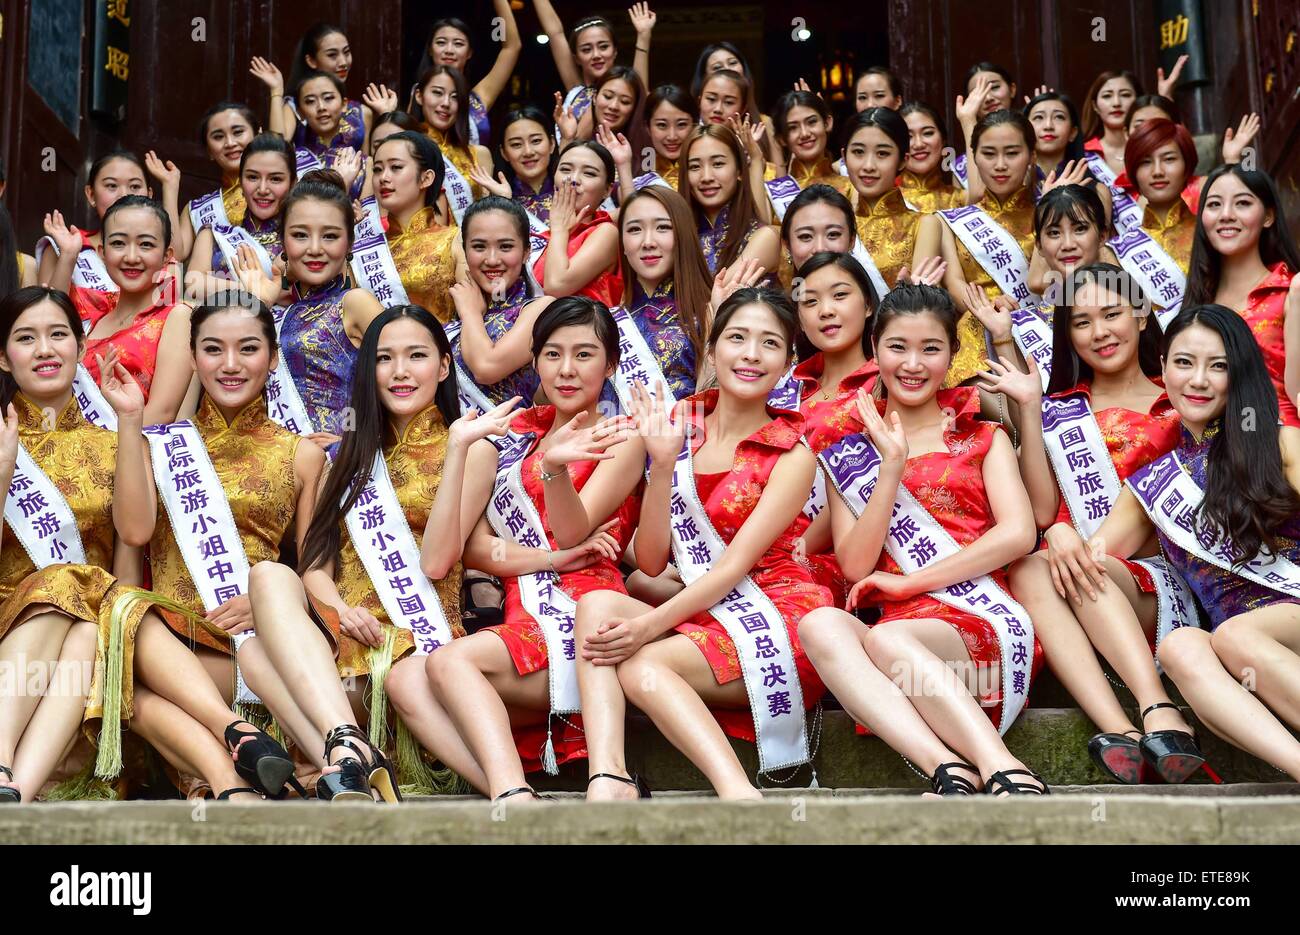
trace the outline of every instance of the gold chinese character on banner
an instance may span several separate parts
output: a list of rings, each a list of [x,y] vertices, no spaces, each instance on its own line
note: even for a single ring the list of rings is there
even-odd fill
[[[116,19],[124,25],[129,27],[130,21],[127,10],[128,0],[107,0],[107,19]]]
[[[1163,21],[1160,25],[1160,49],[1172,48],[1186,43],[1189,29],[1189,19],[1181,14],[1175,18]]]
[[[113,46],[107,46],[107,61],[104,68],[121,81],[127,81],[129,74],[129,55]]]

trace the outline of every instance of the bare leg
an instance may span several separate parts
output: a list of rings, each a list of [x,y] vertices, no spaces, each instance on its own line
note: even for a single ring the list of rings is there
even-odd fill
[[[426,670],[426,657],[410,655],[394,664],[385,682],[386,691],[401,719],[419,743],[484,795],[488,794],[489,783],[486,775],[463,740],[454,723],[433,692]]]
[[[0,642],[0,673],[10,674],[0,684],[11,683],[13,691],[0,696],[0,765],[12,766],[19,741],[44,694],[41,684],[53,670],[60,656],[61,648],[72,622],[68,616],[45,605],[33,608],[18,619]],[[10,785],[0,774],[0,785]],[[34,681],[31,677],[34,673],[40,677]]]
[[[1202,722],[1217,735],[1286,772],[1295,780],[1300,781],[1300,743],[1278,720],[1259,699],[1235,679],[1215,653],[1211,635],[1202,630],[1188,627],[1175,630],[1162,641],[1158,654],[1161,663]],[[1263,614],[1276,609],[1276,605],[1252,613]]]
[[[732,800],[761,799],[762,793],[753,785],[709,707],[748,709],[748,699],[742,678],[718,686],[707,660],[691,640],[682,634],[673,634],[664,639],[647,644],[616,668],[626,697],[651,717],[663,734],[705,774],[720,798]]]
[[[52,772],[65,757],[82,721],[96,649],[97,627],[92,622],[76,621],[71,623],[62,642],[52,680],[28,722],[13,759],[14,784],[29,799],[36,796]]]
[[[630,596],[651,606],[660,606],[685,587],[680,580],[671,569],[653,578],[639,571],[635,571],[627,578],[626,585]]]
[[[494,798],[507,790],[526,785],[523,767],[511,733],[511,723],[519,724],[523,712],[534,712],[538,721],[544,721],[550,706],[547,673],[543,670],[520,677],[504,643],[493,632],[485,631],[452,642],[426,657],[426,673],[434,696],[451,719],[461,739],[484,774],[488,795]],[[446,763],[443,751],[431,746],[431,751]]]
[[[137,631],[135,649],[135,668],[138,679],[155,692],[183,709],[211,732],[214,737],[223,740],[225,727],[238,720],[199,660],[171,631],[158,615],[151,611],[145,614]]]
[[[877,668],[901,682],[901,687],[930,728],[950,748],[963,754],[978,768],[985,783],[995,771],[1028,768],[1009,752],[995,728],[972,693],[977,690],[975,672],[963,640],[954,628],[942,619],[888,621],[875,625],[868,632],[865,642],[867,652]],[[954,671],[954,666],[969,674],[970,686]]]
[[[876,666],[866,651],[868,627],[850,614],[834,607],[823,607],[811,612],[799,622],[799,640],[827,687],[854,718],[928,775],[933,775],[939,764],[957,761],[959,757],[936,735],[898,685]],[[970,779],[978,789],[981,777],[973,774]]]
[[[1084,628],[1092,644],[1112,666],[1136,699],[1141,711],[1156,703],[1170,703],[1170,698],[1156,669],[1142,621],[1155,619],[1154,595],[1138,595],[1132,585],[1132,578],[1119,562],[1109,557],[1105,559],[1109,580],[1120,587],[1109,586],[1098,594],[1095,601],[1083,594],[1082,604],[1074,608],[1075,615]],[[1176,708],[1162,708],[1153,712],[1139,726],[1145,731],[1168,729],[1190,732],[1190,727]]]
[[[1123,709],[1071,604],[1056,592],[1046,556],[1040,551],[1019,560],[1010,567],[1009,579],[1013,595],[1028,611],[1033,622],[1035,635],[1042,645],[1048,664],[1067,690],[1101,732],[1125,733],[1137,730]]]
[[[595,634],[605,621],[618,616],[633,616],[649,609],[647,604],[614,591],[596,591],[583,596],[577,606],[575,633],[578,655],[576,662],[577,680],[582,702],[583,721],[588,747],[589,776],[603,773],[628,777],[625,761],[625,735],[626,703],[616,666],[598,666],[583,657],[582,648],[586,639]],[[587,797],[589,801],[633,799],[639,797],[637,788],[610,779],[599,779],[588,785]]]
[[[339,725],[360,726],[340,678],[329,642],[308,614],[305,592],[298,576],[286,566],[270,562],[260,562],[250,571],[250,598],[256,625],[256,639],[281,684],[287,688],[296,707],[312,728],[293,726],[297,719],[293,712],[268,698],[269,706],[294,738],[319,765],[323,765],[324,736]],[[273,696],[276,692],[253,671],[250,687],[259,692],[265,687]],[[337,747],[334,759],[355,755],[346,747]]]
[[[1277,717],[1300,730],[1300,604],[1276,604],[1226,620],[1211,636],[1212,648],[1230,674],[1256,693]]]
[[[324,735],[318,732],[296,703],[291,692],[278,675],[267,656],[262,640],[255,636],[242,644],[238,656],[240,670],[248,686],[274,715],[279,724],[305,755],[318,766],[323,766]],[[224,657],[228,664],[229,657]]]
[[[142,685],[136,685],[134,691],[134,716],[131,721],[131,729],[145,739],[159,751],[168,762],[187,774],[202,777],[217,795],[229,789],[248,786],[237,774],[230,753],[207,731],[182,709]],[[261,797],[253,793],[242,793],[230,798],[254,800]]]

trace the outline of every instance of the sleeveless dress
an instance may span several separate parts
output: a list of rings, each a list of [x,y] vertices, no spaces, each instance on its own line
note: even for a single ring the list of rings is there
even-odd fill
[[[517,578],[505,578],[504,623],[484,629],[503,640],[520,677],[546,669],[549,663],[545,635],[540,625],[523,606]],[[591,565],[559,575],[559,587],[576,602],[587,593],[604,590],[627,594],[618,564],[603,557]],[[587,756],[585,735],[569,721],[581,725],[580,717],[567,716],[553,721],[553,742],[557,764]],[[523,487],[541,518],[550,548],[555,549],[556,543],[550,531],[541,476],[541,455],[535,445],[522,464]],[[547,736],[546,725],[535,727],[515,728],[514,733],[517,749],[527,772],[541,768],[541,752]],[[641,492],[640,487],[624,501],[613,516],[620,522],[608,531],[618,540],[620,551],[626,548],[640,517]],[[510,425],[515,433],[535,433],[539,441],[555,422],[556,410],[550,405],[534,407],[520,412]],[[575,488],[580,491],[594,473],[598,462],[586,461],[569,465],[568,469]]]
[[[1184,579],[1208,617],[1212,631],[1230,618],[1258,609],[1280,603],[1298,604],[1300,600],[1262,586],[1216,566],[1185,550],[1157,529],[1162,549],[1172,569]],[[1205,488],[1211,444],[1222,430],[1222,418],[1207,426],[1199,442],[1186,428],[1181,429],[1179,443],[1176,450],[1183,469],[1201,488]],[[1291,517],[1276,536],[1279,554],[1292,562],[1300,562],[1300,517]]]
[[[502,299],[490,301],[483,318],[485,330],[493,342],[497,342],[516,324],[524,307],[531,299],[525,278],[521,276]],[[533,366],[529,363],[497,383],[490,385],[484,385],[476,380],[476,384],[494,404],[500,404],[514,396],[519,396],[526,407],[531,404],[541,382]],[[459,337],[453,345],[453,355],[463,371],[473,377],[472,370],[464,359]]]
[[[772,420],[737,445],[731,471],[694,474],[699,497],[724,544],[730,543],[756,507],[780,457],[800,443],[805,421],[800,414],[769,408]],[[834,604],[832,590],[820,582],[824,577],[824,564],[798,558],[797,544],[811,523],[801,512],[749,571],[749,577],[764,591],[784,620],[794,655],[806,709],[816,706],[826,688],[800,645],[797,629],[799,620],[813,609]],[[706,610],[677,625],[674,630],[688,637],[705,657],[719,686],[743,677],[735,645],[723,625]],[[707,390],[679,403],[678,411],[694,429],[690,439],[693,452],[705,442],[704,417],[717,406],[718,390]],[[756,734],[750,710],[714,708],[712,712],[727,735],[754,743]]]
[[[403,287],[412,303],[423,307],[444,324],[450,320],[455,311],[448,291],[455,281],[455,264],[454,243],[460,235],[460,229],[454,225],[435,229],[434,211],[433,207],[423,207],[413,215],[406,229],[402,229],[393,216],[389,215],[386,239]]]
[[[611,308],[621,302],[624,286],[620,265],[616,262],[611,269],[603,270],[592,280],[573,294],[588,296],[602,302]],[[609,214],[599,209],[591,219],[576,225],[570,232],[567,251],[570,258],[575,255],[590,234],[600,225],[613,222]],[[545,290],[544,272],[546,256],[550,246],[550,230],[546,235],[547,245],[534,261],[533,271],[538,284]]]
[[[210,398],[204,395],[193,421],[205,444],[226,495],[250,569],[260,561],[278,561],[282,542],[290,531],[297,507],[294,461],[301,438],[269,419],[264,395],[260,395],[228,422]],[[149,547],[153,591],[189,608],[192,618],[164,607],[157,610],[170,627],[189,642],[225,653],[231,651],[228,638],[214,634],[197,621],[205,609],[183,557],[166,509],[160,504],[158,522]]]
[[[1288,396],[1285,386],[1285,358],[1286,352],[1284,334],[1286,298],[1293,273],[1283,260],[1272,267],[1269,275],[1249,293],[1246,308],[1239,313],[1251,330],[1262,353],[1271,379],[1277,391],[1281,418],[1284,425],[1300,427],[1300,419],[1295,402]]]
[[[146,401],[149,397],[157,365],[158,347],[167,318],[176,306],[163,300],[137,313],[130,323],[110,336],[97,338],[86,337],[83,363],[96,383],[101,379],[96,355],[107,355],[109,347],[116,347],[120,354],[120,361],[139,384]],[[73,297],[78,311],[89,322],[88,335],[101,319],[115,310],[121,293],[78,289]],[[167,293],[168,289],[159,289],[159,293]]]
[[[903,196],[917,211],[928,214],[941,210],[961,207],[966,204],[966,191],[960,185],[944,180],[942,172],[936,171],[924,177],[905,169],[900,173],[897,183]]]
[[[634,278],[632,284],[632,297],[627,311],[645,340],[664,375],[670,391],[676,400],[691,395],[695,390],[697,360],[695,351],[680,322],[671,278],[664,280],[647,296],[639,280]]]
[[[354,199],[359,198],[368,166],[366,162],[367,154],[364,147],[366,133],[363,108],[360,102],[348,99],[339,120],[338,128],[331,139],[325,140],[315,134],[304,120],[300,118],[294,132],[292,142],[295,147],[307,150],[314,154],[326,168],[330,167],[337,153],[344,148],[351,148],[362,154],[363,160],[362,170],[352,184],[348,196]]]
[[[869,206],[863,198],[858,198],[855,219],[858,236],[870,254],[886,284],[893,287],[903,266],[911,266],[920,223],[925,214],[908,208],[900,189],[892,188]]]
[[[298,390],[315,430],[341,435],[347,410],[350,404],[352,376],[357,352],[344,329],[342,309],[344,297],[349,289],[345,275],[304,295],[294,286],[295,300],[285,312],[281,326],[280,351]]]
[[[724,251],[732,236],[740,236],[740,249],[737,254],[745,249],[753,235],[763,224],[755,218],[744,232],[733,231],[729,216],[729,206],[723,206],[711,223],[703,212],[699,211],[698,231],[702,250],[710,273],[716,274],[721,262]]]
[[[555,191],[553,177],[548,174],[539,190],[535,191],[516,176],[511,183],[513,200],[520,204],[526,211],[533,214],[544,223],[549,223],[550,211]]]

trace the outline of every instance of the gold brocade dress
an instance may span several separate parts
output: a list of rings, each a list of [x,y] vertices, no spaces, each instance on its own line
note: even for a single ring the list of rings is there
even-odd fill
[[[389,225],[386,235],[391,253],[403,287],[412,303],[424,307],[445,325],[453,316],[455,310],[448,291],[455,281],[455,265],[454,242],[461,232],[457,226],[437,227],[433,207],[423,207],[413,215],[407,228],[403,230],[393,216],[389,216]]]
[[[937,171],[923,178],[912,172],[905,170],[900,175],[902,196],[920,213],[930,213],[965,206],[966,202],[966,190],[959,185],[943,180],[942,173]]]
[[[449,430],[435,405],[415,416],[397,443],[387,440],[384,455],[394,488],[417,547],[421,547],[429,512],[441,481]],[[342,521],[341,552],[336,564],[335,581],[340,597],[350,607],[363,607],[396,635],[392,657],[394,662],[414,650],[414,642],[410,631],[391,627],[386,613]],[[337,616],[331,608],[313,598],[312,603],[337,650],[338,671],[342,678],[369,674],[371,648],[340,632]],[[465,635],[460,618],[460,593],[463,569],[458,561],[444,578],[433,583],[454,638]],[[372,548],[371,543],[362,543],[363,548]]]
[[[475,164],[474,152],[471,148],[455,145],[448,140],[445,133],[434,127],[426,125],[425,132],[437,145],[443,156],[453,164],[470,186],[472,196],[475,201],[482,198],[485,193],[478,184],[473,182],[470,176],[470,170]],[[485,167],[490,171],[492,167]]]
[[[868,206],[864,199],[859,198],[856,213],[856,226],[858,235],[869,252],[887,285],[893,286],[902,267],[911,265],[920,223],[924,216],[921,212],[908,209],[901,192],[895,187]]]
[[[656,154],[656,163],[655,170],[665,182],[675,190],[679,188],[680,174],[680,166],[679,161],[668,160]]]
[[[47,428],[44,412],[19,392],[13,400],[17,414],[20,443],[65,499],[76,520],[87,564],[51,564],[39,570],[11,530],[4,530],[0,558],[0,639],[5,635],[25,610],[34,605],[49,605],[76,620],[97,622],[101,633],[84,719],[88,736],[96,736],[91,722],[102,718],[105,687],[116,694],[118,686],[105,686],[111,612],[119,599],[139,589],[117,584],[112,572],[115,537],[112,509],[117,434],[87,423],[73,398]],[[131,669],[134,635],[147,606],[137,603],[123,619],[120,645],[124,662],[121,690],[123,720],[131,714]],[[11,490],[10,497],[24,497],[22,490]],[[33,500],[33,515],[42,506]]]
[[[1180,197],[1172,205],[1162,220],[1149,205],[1145,206],[1141,225],[1142,229],[1166,251],[1175,261],[1185,275],[1188,271],[1196,225],[1196,216]]]
[[[1033,216],[1034,212],[1034,200],[1028,187],[1021,187],[1003,203],[990,190],[976,203],[994,221],[1007,230],[1020,246],[1027,266],[1034,244]],[[945,388],[956,386],[986,367],[987,352],[984,328],[972,313],[966,312],[961,315],[958,324],[960,347],[951,364],[944,384]],[[991,300],[1002,294],[991,277],[969,252],[960,239],[953,234],[957,252],[966,282],[982,287]]]
[[[260,395],[228,424],[217,406],[205,395],[193,421],[205,444],[228,501],[250,569],[260,561],[277,561],[281,544],[294,517],[298,500],[293,462],[302,437],[283,428],[268,418],[265,397]],[[159,520],[149,547],[153,591],[190,609],[197,617],[205,608],[186,565],[165,509],[159,504]],[[228,638],[211,633],[192,618],[160,607],[160,614],[172,629],[189,641],[226,653],[231,650]]]
[[[238,176],[229,187],[222,189],[222,201],[227,217],[233,227],[242,224],[247,208]]]

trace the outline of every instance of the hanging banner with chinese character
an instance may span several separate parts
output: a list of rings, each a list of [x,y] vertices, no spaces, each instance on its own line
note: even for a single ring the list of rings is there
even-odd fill
[[[795,658],[785,620],[765,592],[746,574],[708,613],[723,626],[736,651],[754,722],[760,774],[807,763],[811,758],[808,745],[804,701]],[[670,508],[671,542],[676,565],[687,588],[703,577],[721,558],[727,546],[708,515],[696,488],[690,437],[688,433],[674,469]]]
[[[349,536],[391,624],[413,633],[416,654],[429,654],[453,638],[447,618],[431,582],[421,569],[421,553],[396,493],[383,454],[376,454],[369,480],[346,515],[345,521]]]
[[[4,518],[38,570],[59,563],[85,564],[86,558],[75,516],[63,495],[20,443],[17,449],[15,465],[4,509]]]
[[[94,60],[91,110],[94,115],[116,122],[122,122],[126,116],[130,62],[129,0],[97,0],[94,39]]]
[[[225,492],[202,437],[191,421],[147,426],[143,432],[149,445],[156,488],[163,504],[182,558],[206,611],[210,612],[231,600],[248,592],[249,567],[244,547]],[[239,645],[254,634],[250,632],[231,635],[232,656],[236,661],[236,703],[261,703],[245,682],[238,668],[237,655]]]
[[[1085,392],[1043,399],[1042,418],[1044,446],[1076,530],[1085,541],[1095,535],[1117,500],[1121,490],[1121,482]],[[1174,628],[1200,624],[1193,597],[1184,581],[1172,571],[1161,555],[1135,560],[1148,569],[1157,589],[1157,646]]]
[[[929,592],[929,596],[959,610],[976,615],[990,624],[997,636],[1000,651],[1001,709],[996,720],[1000,733],[1005,734],[1023,708],[1029,692],[1034,652],[1034,631],[1028,613],[988,573]],[[944,527],[924,507],[903,484],[898,485],[885,547],[905,575],[912,574],[958,553],[960,547]],[[855,517],[860,517],[877,483],[882,458],[864,434],[852,434],[824,450],[818,457],[833,486]]]
[[[1016,239],[977,205],[969,206],[937,212],[972,256],[1004,294],[1013,297],[1020,305],[1042,302],[1041,297],[1031,292],[1028,283],[1029,264]]]
[[[1185,54],[1189,57],[1182,72],[1177,86],[1206,82],[1210,79],[1204,41],[1205,21],[1200,0],[1159,0],[1156,9],[1156,21],[1159,50],[1159,64],[1166,74],[1170,74],[1180,56]]]

